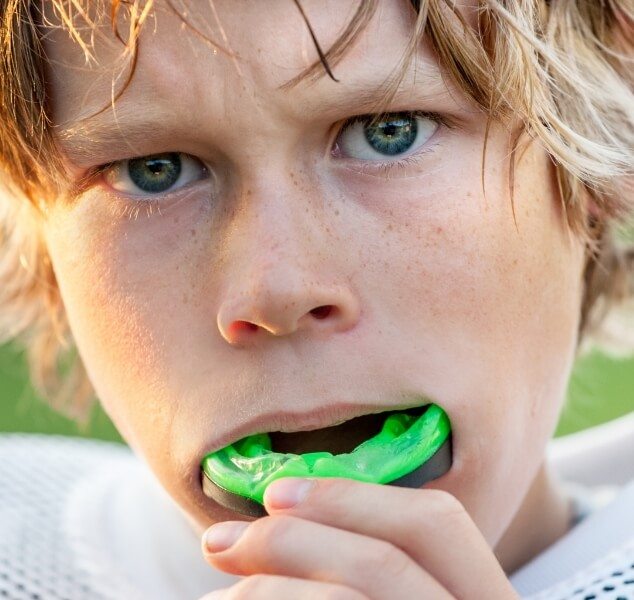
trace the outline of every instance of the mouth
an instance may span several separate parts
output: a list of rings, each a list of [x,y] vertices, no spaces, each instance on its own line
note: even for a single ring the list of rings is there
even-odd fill
[[[201,463],[203,493],[223,506],[249,516],[264,516],[263,497],[265,489],[272,481],[284,477],[345,477],[365,482],[417,487],[446,473],[451,466],[450,422],[447,415],[438,405],[429,404],[413,408],[359,416],[334,426],[307,431],[259,433],[250,435],[205,456]]]

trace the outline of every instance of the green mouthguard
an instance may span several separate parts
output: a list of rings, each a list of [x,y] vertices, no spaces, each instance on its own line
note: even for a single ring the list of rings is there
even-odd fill
[[[349,453],[333,455],[329,452],[314,452],[299,454],[273,452],[268,433],[254,434],[205,456],[201,464],[205,476],[217,486],[227,491],[262,504],[265,489],[271,482],[284,477],[343,477],[365,482],[384,484],[398,479],[418,468],[434,455],[450,435],[450,423],[447,415],[438,405],[430,404],[422,415],[414,416],[403,413],[391,413],[386,419],[380,432],[356,447]]]

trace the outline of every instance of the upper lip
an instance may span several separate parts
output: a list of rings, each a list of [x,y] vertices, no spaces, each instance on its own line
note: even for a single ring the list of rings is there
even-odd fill
[[[428,399],[421,398],[419,402],[406,404],[378,406],[374,404],[340,403],[320,406],[304,412],[276,411],[261,414],[232,428],[214,440],[204,454],[208,454],[250,435],[267,432],[293,432],[314,430],[333,426],[363,415],[376,414],[396,410],[405,410],[426,405],[430,403]]]

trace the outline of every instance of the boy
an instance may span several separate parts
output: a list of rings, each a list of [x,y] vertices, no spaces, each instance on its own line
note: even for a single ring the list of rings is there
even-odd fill
[[[3,3],[2,161],[7,192],[4,316],[12,334],[29,329],[36,377],[48,382],[64,340],[76,345],[88,379],[78,379],[77,390],[91,386],[129,446],[143,459],[200,536],[208,528],[202,545],[213,573],[207,598],[516,598],[508,576],[567,533],[572,521],[570,503],[544,466],[544,448],[555,427],[580,337],[613,296],[626,297],[627,263],[614,244],[612,228],[631,208],[633,98],[625,54],[631,51],[631,15],[624,1],[602,5],[538,1],[424,2],[273,1],[87,2],[71,1]],[[362,439],[361,417],[433,404],[443,407],[451,421],[453,462],[448,472],[418,490],[339,479],[284,479],[268,487],[264,502],[270,516],[248,521],[203,494],[199,464],[204,456],[254,433],[271,433],[284,452],[334,451],[344,438]],[[228,587],[220,584],[220,571],[245,576]]]

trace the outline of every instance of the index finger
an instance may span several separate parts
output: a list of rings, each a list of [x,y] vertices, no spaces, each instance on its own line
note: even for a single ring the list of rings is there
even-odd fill
[[[271,484],[264,495],[265,506],[270,514],[283,513],[384,540],[400,548],[456,597],[501,599],[516,598],[516,594],[488,544],[464,508],[456,498],[447,492],[431,489],[412,489],[364,483],[347,479],[329,478],[309,480],[294,478],[283,478]],[[303,485],[308,492],[294,507],[283,501],[297,497],[297,489]]]

